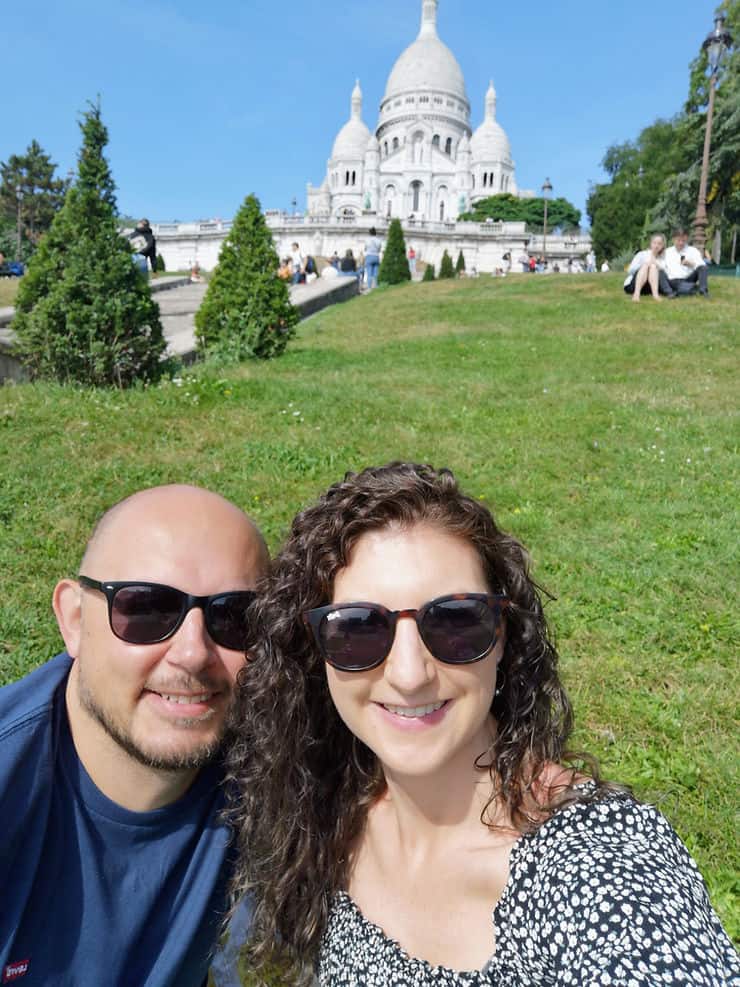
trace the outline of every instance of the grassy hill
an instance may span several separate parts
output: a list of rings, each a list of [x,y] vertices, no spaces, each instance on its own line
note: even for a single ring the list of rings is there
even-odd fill
[[[180,380],[125,393],[30,385],[0,389],[0,561],[4,590],[0,602],[0,682],[16,678],[60,648],[48,600],[56,578],[75,573],[86,536],[100,511],[136,488],[166,481],[187,481],[213,487],[249,510],[276,548],[294,513],[346,470],[401,457],[453,467],[467,490],[490,505],[500,523],[530,546],[536,578],[558,598],[548,606],[577,715],[576,745],[596,752],[610,777],[632,784],[640,796],[658,804],[676,826],[707,876],[714,902],[731,931],[738,935],[738,910],[731,897],[739,864],[735,822],[737,779],[737,635],[736,400],[739,282],[717,278],[710,298],[632,305],[621,291],[619,276],[486,278],[383,289],[322,313],[302,325],[297,341],[280,361],[225,370],[214,366],[184,371]]]

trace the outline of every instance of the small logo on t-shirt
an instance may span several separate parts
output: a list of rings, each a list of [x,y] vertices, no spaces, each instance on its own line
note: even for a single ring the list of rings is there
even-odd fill
[[[3,983],[7,983],[24,976],[28,972],[30,960],[25,959],[7,964],[4,968],[3,973]]]

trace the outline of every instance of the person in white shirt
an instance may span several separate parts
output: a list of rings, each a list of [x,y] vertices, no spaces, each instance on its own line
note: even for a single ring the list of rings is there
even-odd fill
[[[665,253],[666,271],[672,290],[681,295],[693,293],[698,289],[699,295],[708,296],[708,268],[700,252],[696,247],[688,245],[688,232],[682,228],[677,228],[673,234],[673,244]]]
[[[655,300],[662,301],[660,293],[670,297],[675,297],[675,293],[668,280],[665,264],[666,243],[665,238],[662,234],[654,234],[651,239],[649,249],[637,252],[630,264],[624,286],[624,291],[632,296],[633,302],[639,302],[642,294],[651,294]]]
[[[291,260],[293,268],[293,276],[292,280],[293,284],[297,284],[301,281],[301,276],[304,272],[304,258],[300,250],[299,243],[293,242],[291,250]]]
[[[605,259],[602,263],[601,267],[600,268],[601,273],[607,273],[610,271],[610,267],[608,261]]]

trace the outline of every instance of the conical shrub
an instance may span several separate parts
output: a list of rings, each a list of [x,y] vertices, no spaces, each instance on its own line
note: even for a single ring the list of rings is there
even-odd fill
[[[245,357],[270,358],[280,355],[292,337],[299,317],[296,309],[290,302],[289,288],[278,276],[279,260],[257,198],[249,194],[236,216],[231,229],[222,246],[218,264],[214,271],[202,304],[195,316],[196,336],[200,350],[236,361]]]
[[[440,266],[439,275],[439,279],[453,279],[455,276],[455,272],[451,257],[449,255],[445,248]]]
[[[91,104],[80,124],[83,137],[76,182],[67,192],[64,204],[33,257],[18,292],[15,318],[12,325],[17,337],[17,353],[33,378],[100,386],[128,386],[137,381],[155,381],[163,371],[162,357],[165,347],[158,307],[150,295],[149,283],[134,266],[129,242],[118,233],[114,183],[103,151],[109,139],[98,104]]]
[[[406,252],[405,241],[400,221],[398,218],[392,220],[389,228],[386,246],[378,277],[379,283],[392,285],[411,280],[411,275]]]

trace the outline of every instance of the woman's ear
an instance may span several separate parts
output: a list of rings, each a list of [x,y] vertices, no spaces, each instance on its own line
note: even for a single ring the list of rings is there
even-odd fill
[[[57,623],[68,653],[73,658],[77,658],[81,637],[81,587],[77,581],[70,579],[64,579],[57,583],[53,593],[52,604]]]

